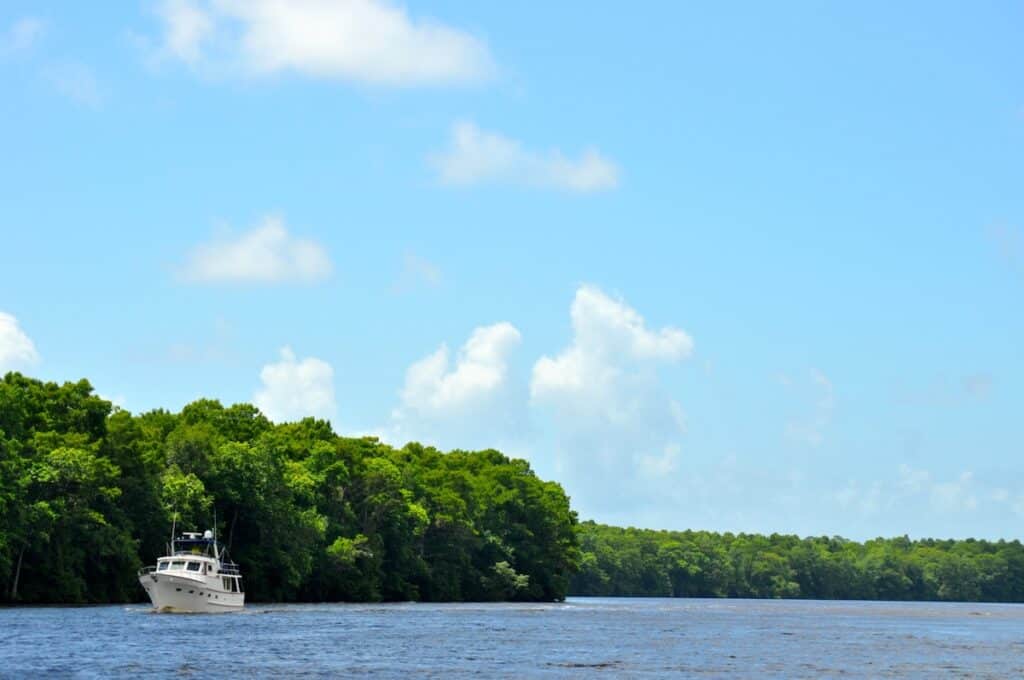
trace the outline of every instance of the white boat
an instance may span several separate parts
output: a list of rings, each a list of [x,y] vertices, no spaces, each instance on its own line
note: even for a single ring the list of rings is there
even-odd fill
[[[238,565],[225,559],[226,555],[222,553],[212,531],[207,530],[204,534],[187,532],[172,540],[168,556],[159,558],[156,565],[143,568],[139,572],[139,580],[157,612],[212,613],[238,611],[244,608],[244,595],[241,576]]]

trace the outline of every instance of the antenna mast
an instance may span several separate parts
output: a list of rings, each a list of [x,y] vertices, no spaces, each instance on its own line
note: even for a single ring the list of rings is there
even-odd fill
[[[171,539],[169,547],[170,547],[170,553],[173,554],[173,545],[176,528],[176,519],[177,515],[176,506],[172,506],[172,524]]]

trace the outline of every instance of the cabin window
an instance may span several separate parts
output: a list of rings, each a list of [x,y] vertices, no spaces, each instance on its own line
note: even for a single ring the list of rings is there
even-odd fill
[[[168,569],[171,563],[167,562],[162,562],[158,564],[158,571],[163,571]]]
[[[231,590],[230,579],[226,577],[222,577],[222,578],[224,589],[230,592]]]
[[[186,562],[182,561],[176,561],[171,564],[171,569],[179,570],[184,568]]]
[[[199,562],[188,562],[187,566],[187,570],[196,572],[200,571],[201,565]]]

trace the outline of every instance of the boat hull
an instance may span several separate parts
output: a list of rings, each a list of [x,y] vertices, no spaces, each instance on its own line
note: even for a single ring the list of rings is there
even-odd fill
[[[244,608],[244,593],[233,593],[215,587],[207,581],[159,573],[149,573],[139,576],[139,582],[146,591],[156,611],[174,613],[223,613],[239,611]]]

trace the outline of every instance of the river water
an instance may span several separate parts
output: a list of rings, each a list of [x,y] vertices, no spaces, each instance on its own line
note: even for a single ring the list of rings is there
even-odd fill
[[[223,677],[235,680],[268,677],[330,677],[372,675],[379,677],[653,677],[667,675],[698,677],[1024,677],[1024,606],[983,604],[599,598],[575,598],[561,604],[525,604],[249,605],[243,613],[214,615],[153,614],[144,606],[0,608],[0,677]]]

